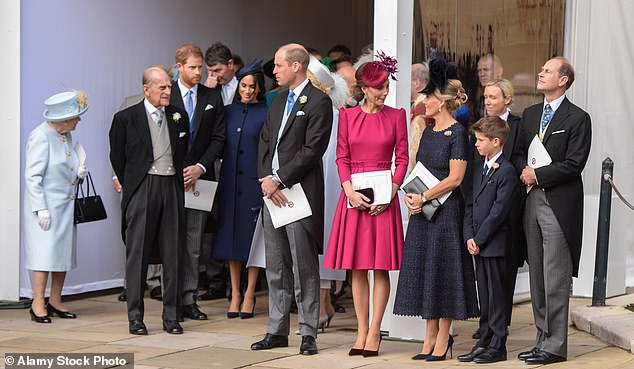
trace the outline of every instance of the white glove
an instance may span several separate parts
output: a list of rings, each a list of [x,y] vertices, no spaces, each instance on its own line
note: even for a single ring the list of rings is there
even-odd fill
[[[51,220],[50,213],[47,209],[45,209],[37,211],[38,221],[39,226],[43,229],[42,230],[46,231],[50,228],[50,224]]]
[[[78,172],[77,174],[80,180],[81,178],[82,180],[87,177],[88,173],[89,173],[85,165],[84,166],[83,164],[78,167]]]

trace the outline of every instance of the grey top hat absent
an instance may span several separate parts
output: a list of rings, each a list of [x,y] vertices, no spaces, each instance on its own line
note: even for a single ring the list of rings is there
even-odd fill
[[[43,113],[43,117],[48,121],[53,122],[59,122],[74,118],[83,114],[87,111],[88,107],[87,98],[86,94],[82,91],[77,90],[75,91],[69,91],[56,94],[45,100],[46,109]]]

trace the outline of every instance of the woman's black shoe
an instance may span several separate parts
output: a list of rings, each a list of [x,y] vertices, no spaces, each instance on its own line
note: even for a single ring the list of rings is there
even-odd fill
[[[31,320],[37,323],[50,323],[52,322],[49,316],[37,316],[31,308],[29,311],[31,318]]]
[[[253,307],[251,312],[244,312],[240,311],[239,315],[240,319],[249,319],[254,317],[254,313],[256,301],[256,299],[254,295],[253,303]]]
[[[52,306],[49,302],[46,308],[48,313],[51,317],[56,315],[64,319],[74,319],[78,316],[74,313],[69,311],[67,312],[61,311]]]
[[[429,361],[442,361],[446,359],[447,353],[451,351],[451,358],[452,356],[452,346],[454,342],[453,337],[450,335],[445,353],[441,356],[430,355],[424,360]]]

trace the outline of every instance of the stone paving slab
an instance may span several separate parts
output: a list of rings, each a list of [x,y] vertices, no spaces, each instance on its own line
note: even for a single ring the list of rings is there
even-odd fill
[[[149,359],[141,360],[137,362],[142,365],[150,365],[159,366],[165,368],[191,369],[214,368],[239,368],[254,364],[271,361],[284,356],[283,354],[271,352],[234,350],[224,348],[206,347],[184,351]]]

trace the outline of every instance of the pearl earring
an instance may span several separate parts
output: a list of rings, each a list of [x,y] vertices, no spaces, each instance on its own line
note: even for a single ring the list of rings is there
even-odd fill
[[[438,112],[442,112],[442,106],[439,106]]]

